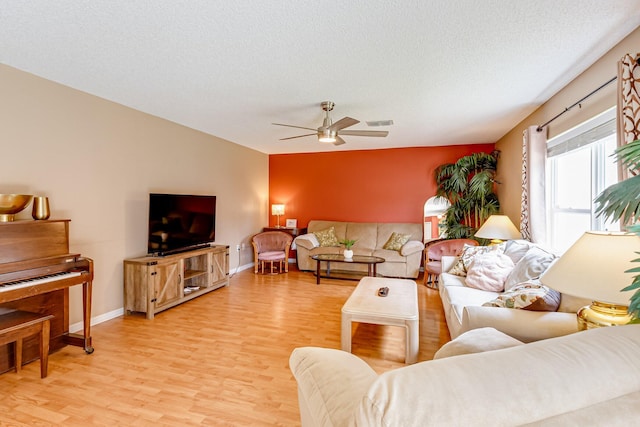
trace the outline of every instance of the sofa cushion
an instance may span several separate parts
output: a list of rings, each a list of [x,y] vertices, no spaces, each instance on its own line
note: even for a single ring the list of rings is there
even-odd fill
[[[497,252],[504,252],[504,244],[500,244],[487,246],[474,246],[465,244],[462,252],[458,260],[448,272],[448,273],[464,277],[467,273],[467,269],[474,257],[478,254],[496,251]]]
[[[330,228],[318,231],[313,233],[316,237],[321,247],[332,247],[339,246],[339,242],[337,236],[336,236],[334,227],[328,227]]]
[[[543,285],[537,280],[531,280],[533,281],[517,284],[510,290],[503,293],[493,300],[483,304],[484,306],[514,308],[535,311],[557,311],[560,303],[560,293]]]
[[[538,277],[547,269],[556,256],[536,246],[529,249],[523,257],[518,261],[505,283],[505,291],[507,291],[517,284],[540,278]]]
[[[400,251],[403,245],[408,242],[411,237],[411,234],[405,234],[393,232],[387,241],[383,246],[383,249],[390,250]]]
[[[441,297],[443,297],[443,306],[449,306],[452,313],[455,317],[458,324],[462,324],[463,311],[466,306],[479,306],[498,297],[501,293],[472,288],[465,286],[447,286],[444,296],[441,292]]]
[[[466,284],[467,286],[478,289],[499,292],[503,292],[505,281],[509,274],[514,269],[514,264],[510,257],[498,252],[494,251],[485,253],[477,254],[472,260],[467,269]]]
[[[380,257],[385,259],[385,263],[406,263],[406,257],[401,255],[398,251],[394,250],[378,249],[373,251],[372,255],[375,256]]]

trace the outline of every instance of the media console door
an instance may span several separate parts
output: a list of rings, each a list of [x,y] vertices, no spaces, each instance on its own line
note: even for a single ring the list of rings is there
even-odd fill
[[[221,287],[229,284],[229,269],[228,264],[229,250],[228,246],[217,246],[161,257],[144,257],[124,260],[124,307],[127,314],[138,312],[146,313],[147,319],[152,319],[156,313],[174,306]]]

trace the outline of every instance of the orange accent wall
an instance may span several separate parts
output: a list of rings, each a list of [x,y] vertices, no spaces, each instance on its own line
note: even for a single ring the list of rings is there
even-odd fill
[[[469,145],[407,148],[319,153],[269,155],[269,215],[273,203],[285,203],[285,214],[279,222],[284,226],[286,218],[297,219],[299,227],[306,227],[310,219],[317,219],[362,222],[401,222],[422,223],[424,202],[435,194],[436,186],[433,174],[436,167],[442,164],[454,162],[461,157],[476,152],[491,152],[496,144]],[[276,217],[270,215],[269,224],[275,225]]]

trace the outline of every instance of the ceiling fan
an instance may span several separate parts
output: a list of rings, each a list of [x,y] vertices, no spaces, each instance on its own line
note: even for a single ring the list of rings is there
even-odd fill
[[[309,130],[315,132],[307,134],[284,138],[279,140],[286,140],[310,136],[317,135],[319,142],[332,143],[336,145],[346,144],[340,135],[362,136],[373,137],[387,137],[388,131],[347,130],[343,130],[360,122],[350,117],[344,117],[333,124],[330,113],[335,106],[334,102],[329,101],[325,101],[320,104],[326,114],[322,125],[316,129],[306,127],[275,123],[271,124],[276,125]],[[385,121],[385,124],[392,124],[392,121]]]

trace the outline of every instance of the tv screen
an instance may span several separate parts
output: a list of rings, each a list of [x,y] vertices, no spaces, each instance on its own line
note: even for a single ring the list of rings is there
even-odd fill
[[[166,194],[150,193],[149,201],[148,254],[166,255],[196,248],[202,246],[206,246],[215,240],[215,230],[216,196],[196,195]]]

